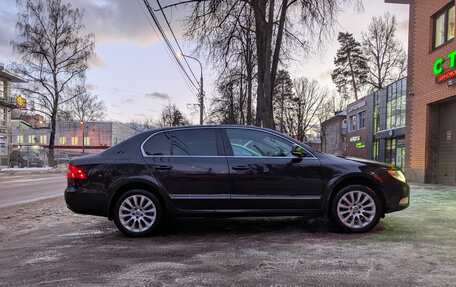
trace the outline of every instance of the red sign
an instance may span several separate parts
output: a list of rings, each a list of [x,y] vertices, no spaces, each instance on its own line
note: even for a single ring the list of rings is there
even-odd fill
[[[436,83],[441,83],[452,78],[455,78],[456,76],[456,69],[451,70],[443,74],[436,77]]]

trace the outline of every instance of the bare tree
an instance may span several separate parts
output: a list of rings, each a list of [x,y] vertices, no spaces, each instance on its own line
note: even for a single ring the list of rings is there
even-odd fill
[[[320,42],[328,35],[335,20],[335,16],[340,7],[340,3],[349,2],[347,0],[228,0],[188,0],[166,5],[163,9],[191,2],[194,6],[192,14],[189,18],[189,29],[191,35],[200,35],[203,39],[215,29],[229,22],[232,27],[240,24],[236,21],[229,20],[239,18],[237,7],[250,7],[254,24],[254,29],[257,63],[257,101],[256,124],[270,128],[274,128],[272,96],[281,53],[284,51],[283,43],[294,43],[300,47],[304,56],[310,53],[309,42]]]
[[[160,117],[159,122],[160,127],[183,126],[187,125],[190,123],[189,122],[181,112],[175,104],[170,103],[167,105],[162,109]]]
[[[89,93],[85,93],[68,101],[66,105],[66,108],[62,110],[69,114],[70,120],[80,121],[87,122],[99,121],[103,119],[106,115],[106,107],[103,101],[98,99],[98,95],[93,95]]]
[[[395,16],[388,13],[380,17],[373,17],[366,33],[363,33],[363,48],[368,61],[369,72],[368,83],[371,87],[371,89],[378,90],[395,81],[405,76],[407,71],[407,56],[400,41],[395,36],[397,21]]]
[[[321,89],[316,81],[311,81],[306,78],[299,78],[294,81],[294,94],[292,97],[286,110],[286,127],[288,135],[296,138],[301,141],[307,140],[306,133],[318,122],[317,113],[321,109],[324,98]]]
[[[60,106],[66,102],[85,93],[84,82],[88,59],[92,55],[94,48],[94,34],[81,35],[83,12],[78,9],[73,9],[70,3],[65,4],[60,0],[27,0],[23,1],[17,0],[19,9],[17,26],[18,40],[11,42],[15,52],[20,56],[22,63],[13,63],[14,71],[30,81],[30,85],[22,91],[35,99],[35,108],[50,118],[51,126],[51,132],[49,142],[49,153],[48,162],[51,167],[54,161],[54,146],[57,114]]]

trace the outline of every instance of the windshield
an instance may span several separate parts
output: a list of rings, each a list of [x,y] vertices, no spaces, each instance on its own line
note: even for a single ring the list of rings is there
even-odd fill
[[[32,152],[25,152],[24,151],[23,156],[32,157],[38,157],[38,155],[36,153]]]

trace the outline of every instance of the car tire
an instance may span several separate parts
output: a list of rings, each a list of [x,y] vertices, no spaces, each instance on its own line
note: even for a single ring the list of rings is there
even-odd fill
[[[128,191],[121,195],[119,199],[116,201],[114,211],[114,221],[118,229],[124,234],[129,237],[143,237],[154,233],[158,228],[162,220],[163,214],[163,210],[162,205],[155,195],[148,191],[140,189],[134,189]]]
[[[330,216],[332,221],[341,231],[351,233],[360,233],[369,231],[377,225],[382,214],[382,204],[377,194],[371,189],[362,185],[351,185],[338,190],[330,204]]]

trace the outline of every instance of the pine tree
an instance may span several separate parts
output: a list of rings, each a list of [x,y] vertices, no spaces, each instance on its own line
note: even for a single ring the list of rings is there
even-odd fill
[[[366,84],[368,71],[367,61],[363,54],[360,43],[356,41],[351,33],[345,33],[339,32],[338,40],[341,46],[337,52],[337,57],[333,60],[336,67],[332,74],[332,79],[341,95],[346,99],[350,99],[353,94],[357,101],[358,99],[358,94],[362,86]]]

